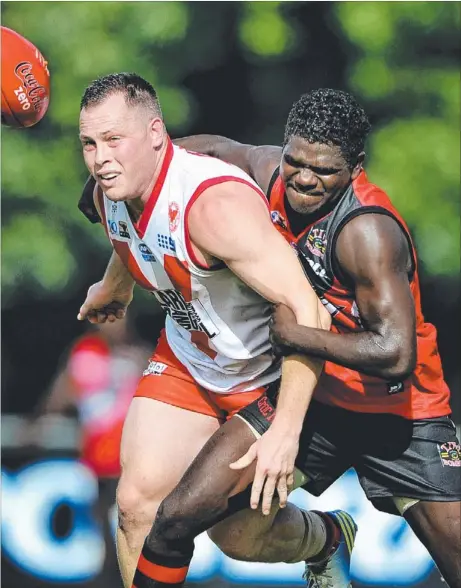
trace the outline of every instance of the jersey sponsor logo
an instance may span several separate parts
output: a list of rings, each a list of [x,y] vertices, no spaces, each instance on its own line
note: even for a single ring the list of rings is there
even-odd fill
[[[131,238],[129,233],[128,231],[128,227],[127,223],[123,221],[119,221],[118,223],[119,229],[119,235],[124,238],[129,239]]]
[[[271,212],[271,219],[273,223],[277,225],[286,230],[288,229],[287,221],[286,220],[278,211],[274,210],[272,211]]]
[[[151,361],[153,360],[149,361],[148,367],[143,371],[143,375],[146,376],[150,375],[159,376],[166,370],[167,366],[166,364],[156,361]]]
[[[165,249],[174,253],[176,252],[176,245],[175,240],[171,237],[164,234],[157,233],[157,242],[159,246],[163,249]]]
[[[156,259],[149,247],[144,243],[140,243],[138,246],[140,252],[144,261],[151,262],[156,262]]]
[[[187,302],[184,297],[179,291],[172,290],[163,290],[152,292],[166,313],[180,326],[188,331],[197,331],[204,332],[210,339],[217,335],[219,331],[207,314],[204,308],[198,300]],[[198,307],[200,311],[200,317],[197,311]]]
[[[118,233],[118,229],[117,224],[116,222],[112,220],[108,220],[108,224],[109,232],[113,235],[117,235]]]
[[[324,229],[314,228],[310,229],[310,230],[306,240],[306,245],[310,252],[315,255],[322,258],[325,253],[327,241],[326,236],[326,232]]]
[[[320,278],[324,278],[328,275],[324,267],[318,262],[316,262],[304,254],[303,254],[305,259],[306,259],[315,275],[319,276]]]
[[[393,395],[404,391],[404,386],[403,382],[398,382],[396,383],[388,383],[387,385],[388,389],[388,393],[389,395]]]
[[[461,447],[459,443],[453,442],[448,442],[438,446],[438,449],[441,460],[443,466],[456,467],[461,467]]]
[[[178,204],[175,202],[171,202],[168,209],[169,225],[170,231],[173,232],[178,228],[180,217],[180,213]]]

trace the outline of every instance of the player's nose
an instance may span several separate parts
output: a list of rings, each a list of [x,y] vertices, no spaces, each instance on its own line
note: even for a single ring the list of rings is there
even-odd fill
[[[109,146],[104,143],[101,143],[96,145],[95,160],[95,164],[97,168],[102,168],[105,164],[111,160],[110,151]]]
[[[317,184],[317,177],[311,170],[307,169],[302,169],[299,173],[296,178],[296,183],[302,190],[306,190],[314,188]]]

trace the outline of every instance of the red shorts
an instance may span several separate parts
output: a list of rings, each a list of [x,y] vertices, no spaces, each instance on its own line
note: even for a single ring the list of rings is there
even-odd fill
[[[146,397],[188,410],[215,417],[221,420],[226,420],[257,399],[265,392],[266,387],[260,387],[248,392],[228,394],[215,393],[200,386],[176,357],[168,344],[164,329],[160,336],[156,349],[149,362],[150,373],[141,377],[134,397]]]

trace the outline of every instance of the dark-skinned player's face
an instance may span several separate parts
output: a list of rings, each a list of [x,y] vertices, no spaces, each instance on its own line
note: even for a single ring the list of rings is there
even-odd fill
[[[357,165],[351,169],[338,146],[321,143],[310,143],[301,137],[293,136],[283,150],[280,168],[280,172],[285,188],[288,201],[293,210],[300,214],[311,214],[339,199],[352,180],[356,178],[361,170],[364,154],[360,154]]]

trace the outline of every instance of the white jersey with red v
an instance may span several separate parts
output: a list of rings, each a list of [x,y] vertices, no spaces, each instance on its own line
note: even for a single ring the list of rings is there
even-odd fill
[[[153,293],[166,312],[166,335],[170,348],[199,384],[210,390],[220,393],[245,392],[268,384],[279,376],[279,366],[274,361],[269,340],[269,303],[244,284],[224,265],[212,269],[201,266],[195,256],[188,233],[188,214],[193,203],[208,187],[225,182],[235,182],[249,185],[267,202],[264,195],[254,181],[240,169],[217,159],[186,151],[169,142],[162,168],[157,182],[141,216],[136,223],[132,222],[125,202],[111,202],[97,187],[95,192],[108,236],[114,248],[138,284]]]

